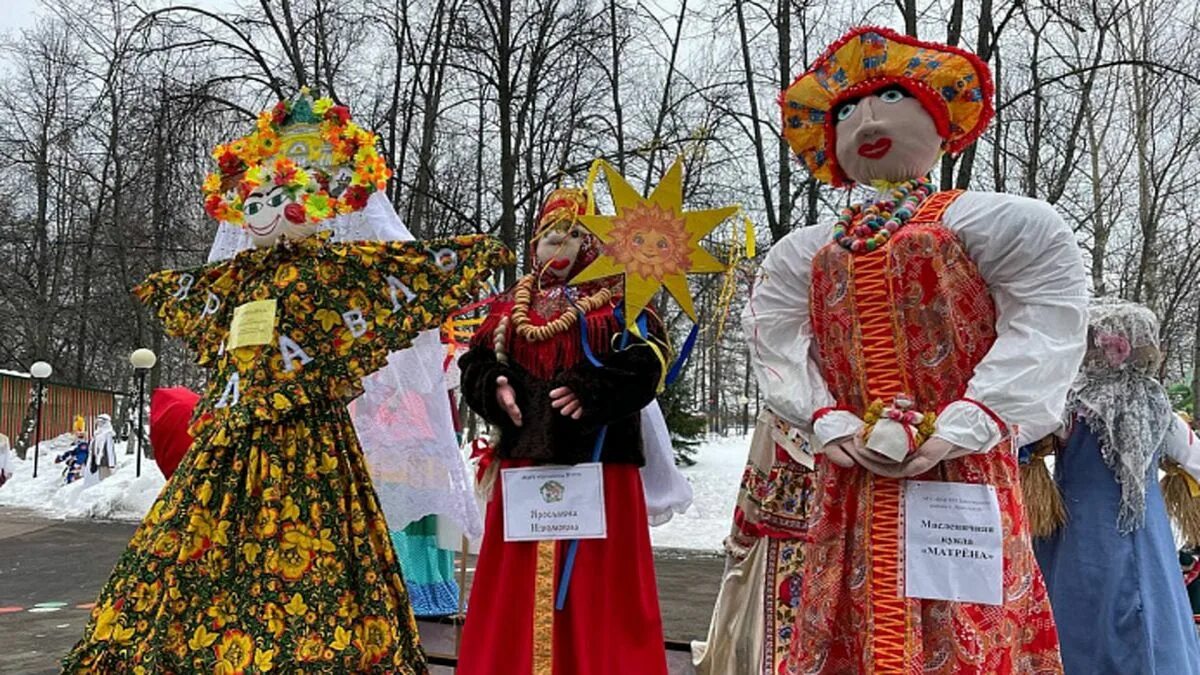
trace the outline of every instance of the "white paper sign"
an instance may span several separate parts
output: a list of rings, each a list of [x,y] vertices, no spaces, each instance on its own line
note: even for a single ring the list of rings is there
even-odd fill
[[[606,538],[606,525],[602,466],[599,462],[560,467],[538,467],[505,469],[500,472],[503,483],[505,541],[524,541],[590,539]]]
[[[996,605],[1003,604],[1003,537],[998,500],[994,486],[988,485],[922,481],[907,481],[905,488],[905,584],[907,597]]]

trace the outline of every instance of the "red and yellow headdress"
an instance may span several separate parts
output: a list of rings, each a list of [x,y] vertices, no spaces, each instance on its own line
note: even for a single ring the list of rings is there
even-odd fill
[[[589,207],[589,193],[587,188],[568,188],[561,187],[553,190],[547,197],[540,213],[534,238],[535,240],[551,229],[567,227],[579,221],[579,217],[587,214]]]
[[[783,134],[794,152],[803,160],[815,178],[837,187],[852,183],[836,163],[833,110],[842,102],[863,97],[886,87],[898,85],[917,98],[934,120],[947,152],[957,153],[978,139],[994,115],[992,78],[987,65],[977,56],[959,48],[923,41],[882,28],[860,26],[838,40],[781,94]]]
[[[295,99],[279,102],[270,110],[260,114],[254,131],[248,135],[215,148],[213,154],[219,169],[208,175],[203,185],[206,212],[217,220],[238,225],[243,223],[243,202],[255,189],[269,182],[282,186],[302,205],[309,222],[318,222],[339,214],[355,211],[363,207],[372,193],[384,190],[392,172],[376,150],[376,135],[351,122],[349,109],[328,98],[313,99],[306,88]]]

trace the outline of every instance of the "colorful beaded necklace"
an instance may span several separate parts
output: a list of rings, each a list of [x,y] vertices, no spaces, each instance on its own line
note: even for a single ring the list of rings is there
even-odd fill
[[[910,219],[924,200],[935,191],[934,185],[926,178],[907,181],[893,189],[889,197],[864,208],[860,203],[841,210],[833,231],[833,240],[846,249],[856,253],[873,251],[882,246]],[[860,214],[861,218],[855,226],[854,221]]]

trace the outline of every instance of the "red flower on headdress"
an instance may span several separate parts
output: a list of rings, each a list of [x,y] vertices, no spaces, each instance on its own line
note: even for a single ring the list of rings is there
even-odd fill
[[[287,185],[296,175],[297,168],[294,162],[286,159],[281,159],[275,163],[274,174],[274,184],[282,186]]]
[[[284,101],[279,101],[272,110],[272,121],[277,125],[281,125],[284,121],[286,117],[287,111],[286,105]]]
[[[357,210],[365,207],[369,194],[363,185],[351,185],[345,191],[342,196],[342,201],[353,210]]]
[[[215,219],[218,218],[218,215],[221,211],[223,199],[219,194],[212,194],[205,201],[204,207],[207,214]]]
[[[350,112],[347,106],[342,105],[338,105],[330,108],[326,115],[326,119],[337,118],[342,125],[346,124],[350,118]]]
[[[239,157],[229,149],[221,155],[218,161],[218,165],[223,174],[228,175],[239,173],[242,169],[242,163]]]

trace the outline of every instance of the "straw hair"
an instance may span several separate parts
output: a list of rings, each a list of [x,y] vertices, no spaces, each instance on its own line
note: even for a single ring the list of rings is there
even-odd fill
[[[1185,548],[1200,545],[1200,496],[1195,495],[1194,479],[1187,475],[1179,465],[1168,458],[1162,464],[1166,474],[1159,484],[1161,488],[1169,515],[1179,529],[1185,541]]]
[[[1034,538],[1045,538],[1050,536],[1066,523],[1067,515],[1063,498],[1045,463],[1045,457],[1055,452],[1055,442],[1051,436],[1039,442],[1029,463],[1020,467],[1020,478],[1024,500],[1024,506],[1031,533]]]

